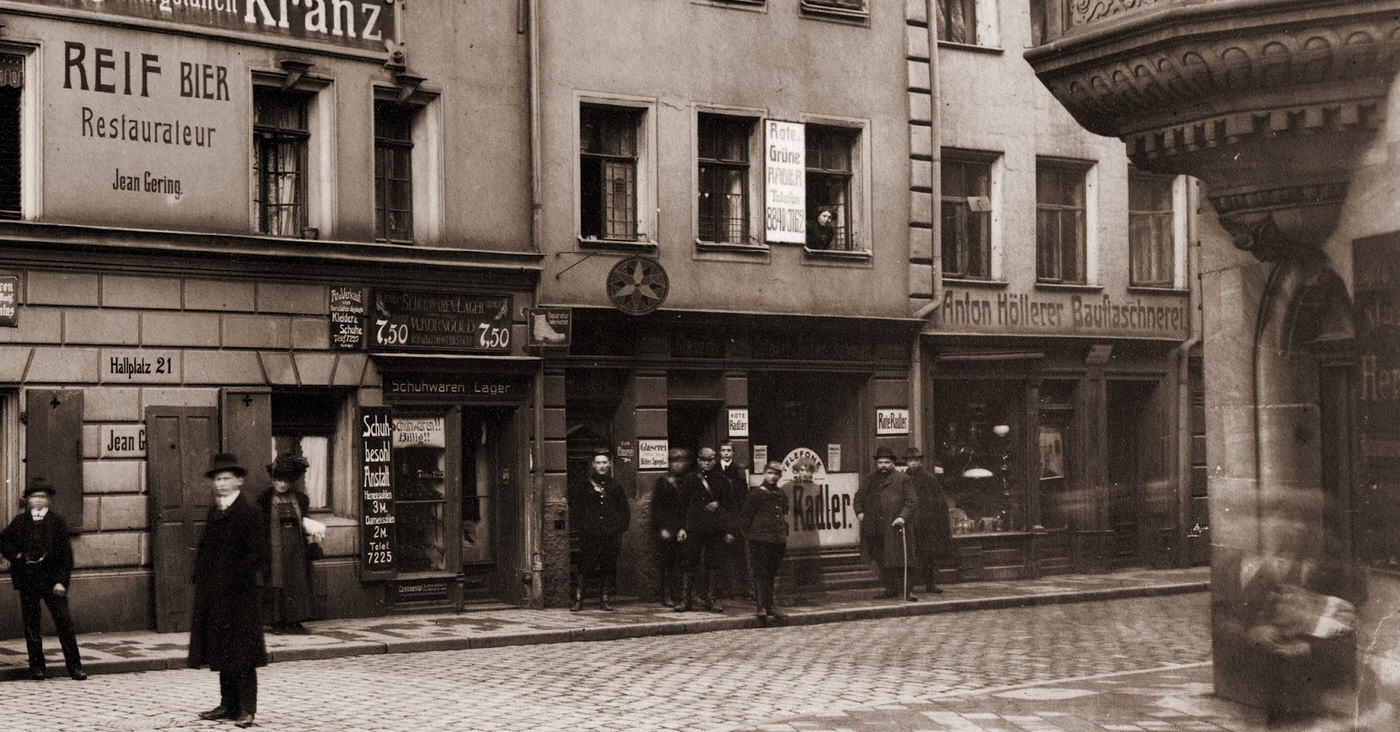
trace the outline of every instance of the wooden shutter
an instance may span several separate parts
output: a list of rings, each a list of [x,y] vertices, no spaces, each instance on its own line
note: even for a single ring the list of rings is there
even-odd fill
[[[221,390],[221,417],[222,451],[235,454],[248,473],[243,486],[243,491],[250,500],[256,498],[270,486],[270,479],[264,467],[272,460],[271,393],[265,389],[248,389],[226,388]]]
[[[26,481],[41,476],[45,478],[57,489],[51,505],[65,520],[73,532],[83,526],[83,480],[82,433],[83,394],[81,390],[28,389],[26,396]]]
[[[219,444],[219,426],[215,410],[207,407],[150,407],[146,409],[148,499],[154,581],[154,603],[157,632],[177,632],[190,628],[191,585],[196,547],[213,496],[204,472]]]

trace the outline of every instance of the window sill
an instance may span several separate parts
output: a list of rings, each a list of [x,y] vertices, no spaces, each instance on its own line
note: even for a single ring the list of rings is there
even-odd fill
[[[869,19],[869,10],[857,10],[814,3],[810,0],[802,0],[801,9],[803,17],[824,20],[845,22],[853,24],[868,25]]]
[[[946,48],[977,53],[993,55],[1004,55],[1004,49],[996,46],[989,46],[940,40],[938,43],[939,48]]]
[[[1039,290],[1054,291],[1089,292],[1101,292],[1104,288],[1100,285],[1076,283],[1064,283],[1042,282],[1035,282],[1035,289]]]
[[[868,262],[872,259],[869,251],[821,250],[816,250],[808,248],[804,244],[803,251],[809,259],[849,262]]]
[[[770,252],[770,247],[766,244],[761,243],[751,244],[744,244],[721,242],[715,242],[696,239],[695,244],[698,251],[704,252],[727,253],[745,254],[761,256],[767,256]]]
[[[767,11],[766,0],[691,0],[692,4],[762,13]]]
[[[944,277],[943,282],[944,286],[953,285],[965,287],[975,287],[993,289],[1004,289],[1009,286],[1009,282],[1004,280],[1000,280],[969,278]]]
[[[658,246],[656,242],[647,240],[630,240],[585,238],[580,236],[577,240],[580,248],[629,252],[654,252]]]
[[[1131,293],[1135,293],[1165,295],[1174,295],[1185,296],[1190,294],[1190,290],[1171,286],[1128,285],[1127,291]]]

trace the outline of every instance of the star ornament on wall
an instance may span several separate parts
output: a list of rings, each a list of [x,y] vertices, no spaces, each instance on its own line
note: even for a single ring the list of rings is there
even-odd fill
[[[633,315],[644,315],[657,309],[665,300],[669,292],[669,279],[663,267],[656,260],[633,256],[614,264],[607,277],[606,288],[610,302],[621,311]]]

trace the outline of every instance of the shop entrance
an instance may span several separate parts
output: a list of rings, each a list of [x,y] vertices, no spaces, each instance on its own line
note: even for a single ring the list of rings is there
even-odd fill
[[[1111,566],[1118,568],[1140,564],[1152,546],[1152,539],[1161,528],[1174,528],[1174,521],[1167,527],[1158,527],[1149,511],[1148,500],[1155,482],[1165,478],[1166,420],[1162,419],[1156,398],[1158,382],[1125,380],[1107,382],[1105,439],[1106,475],[1110,493],[1106,520],[1113,533],[1113,545],[1109,559]]]
[[[500,566],[501,554],[509,548],[504,541],[503,529],[510,525],[509,517],[515,514],[517,491],[507,489],[513,484],[514,471],[510,458],[515,441],[512,437],[512,410],[504,408],[468,408],[462,410],[460,528],[458,532],[466,601],[498,599],[505,588]]]
[[[722,436],[723,412],[724,403],[720,401],[704,400],[674,400],[668,402],[667,417],[667,426],[668,446],[672,448],[685,448],[694,456],[700,447],[711,447],[717,449]]]

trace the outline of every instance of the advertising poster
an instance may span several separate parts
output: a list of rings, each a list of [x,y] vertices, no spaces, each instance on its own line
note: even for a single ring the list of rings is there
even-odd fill
[[[859,486],[859,476],[855,474],[828,473],[825,463],[815,451],[807,448],[796,448],[783,458],[784,473],[781,482],[793,481],[792,466],[800,460],[810,460],[816,465],[812,481],[806,484],[792,483],[789,490],[789,548],[836,547],[857,546],[860,540],[859,527],[853,505],[855,494]]]
[[[769,120],[765,122],[765,142],[764,165],[766,185],[765,198],[766,241],[801,244],[806,242],[805,137],[804,124]]]

